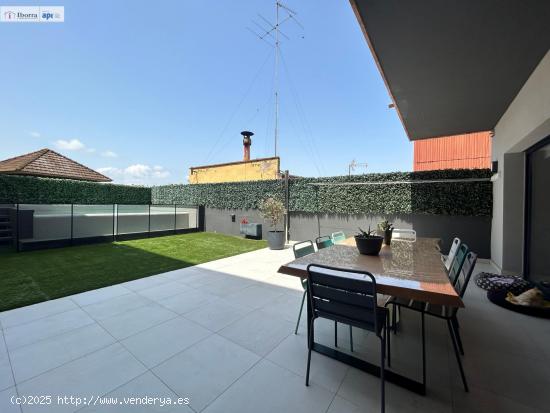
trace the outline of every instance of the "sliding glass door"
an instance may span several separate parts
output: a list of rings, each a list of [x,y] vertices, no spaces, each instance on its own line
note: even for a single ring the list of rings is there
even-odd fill
[[[532,281],[536,282],[543,281],[550,281],[550,138],[549,136],[527,152],[526,227],[525,270],[526,276]]]

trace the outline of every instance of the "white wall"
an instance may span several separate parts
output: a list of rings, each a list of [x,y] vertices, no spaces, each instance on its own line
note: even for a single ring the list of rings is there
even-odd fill
[[[506,233],[504,211],[508,201],[516,197],[522,197],[524,193],[518,193],[516,188],[513,193],[505,190],[506,174],[516,174],[524,172],[516,168],[506,171],[504,159],[504,154],[522,152],[550,134],[550,52],[548,52],[538,65],[495,127],[495,134],[492,147],[492,159],[499,162],[499,174],[493,185],[493,216],[491,238],[491,256],[494,263],[505,272],[511,271],[504,266],[503,254],[515,253],[522,254],[521,248],[515,247],[511,249],[506,243]],[[523,220],[522,211],[513,214],[514,219]]]

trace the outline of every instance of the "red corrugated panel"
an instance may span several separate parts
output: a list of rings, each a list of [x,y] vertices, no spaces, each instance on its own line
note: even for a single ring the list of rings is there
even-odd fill
[[[491,141],[490,132],[478,132],[473,133],[420,140],[414,141],[414,160],[413,171],[444,169],[469,169],[490,168],[491,164]]]

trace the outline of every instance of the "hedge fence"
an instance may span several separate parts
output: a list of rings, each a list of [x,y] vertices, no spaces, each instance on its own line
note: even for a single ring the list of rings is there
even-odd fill
[[[382,214],[413,213],[443,215],[490,216],[492,211],[492,184],[488,179],[491,175],[490,170],[443,170],[419,172],[403,172],[317,178],[301,178],[291,179],[289,185],[289,206],[292,212],[345,213],[378,213]],[[278,180],[207,184],[157,186],[152,188],[68,180],[7,175],[0,175],[0,203],[22,203],[127,204],[166,204],[199,205],[221,209],[256,209],[259,201],[269,196],[284,199],[284,181]]]
[[[151,200],[151,188],[145,187],[88,182],[64,179],[40,178],[27,176],[5,175],[0,175],[0,203],[59,204],[112,204],[116,203],[123,204],[149,204]]]
[[[492,185],[489,179],[491,175],[490,170],[440,170],[442,171],[404,172],[316,178],[299,178],[290,180],[289,210],[296,212],[344,213],[381,213],[385,214],[406,213],[475,216],[490,216],[492,211]],[[175,203],[195,205],[204,205],[211,208],[228,209],[255,209],[259,201],[270,195],[282,199],[284,195],[284,182],[279,180],[231,183],[157,186],[152,188],[152,203],[169,204]]]

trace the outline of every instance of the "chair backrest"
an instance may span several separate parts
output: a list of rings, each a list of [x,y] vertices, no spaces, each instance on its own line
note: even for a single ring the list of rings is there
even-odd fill
[[[452,241],[451,247],[448,254],[444,264],[447,271],[449,271],[451,267],[452,263],[457,252],[459,245],[460,247],[461,242],[459,238],[454,238],[453,243]]]
[[[372,331],[378,334],[380,330],[378,324],[378,315],[376,282],[374,276],[368,272],[345,269],[314,264],[310,264],[307,268],[308,274],[308,281],[307,285],[309,299],[314,316],[329,319]]]
[[[449,274],[449,278],[454,286],[459,276],[467,254],[468,254],[469,250],[468,246],[463,242],[458,248],[450,269]]]
[[[461,298],[463,298],[468,284],[474,269],[477,259],[477,254],[472,251],[470,251],[466,254],[463,265],[454,285],[454,288]]]
[[[343,231],[339,231],[331,234],[331,238],[334,244],[335,243],[340,242],[345,240],[346,238],[346,236],[344,232]]]
[[[311,254],[315,252],[314,243],[310,240],[305,240],[307,241],[302,241],[297,243],[293,245],[293,250],[294,256],[296,259]]]
[[[317,246],[318,249],[321,249],[329,247],[333,245],[335,245],[334,244],[330,236],[322,236],[317,238],[316,238],[315,242]]]
[[[392,234],[392,238],[394,239],[398,239],[404,241],[415,242],[417,237],[416,235],[416,231],[412,229],[402,229],[394,228]]]

